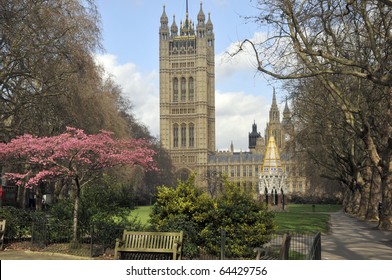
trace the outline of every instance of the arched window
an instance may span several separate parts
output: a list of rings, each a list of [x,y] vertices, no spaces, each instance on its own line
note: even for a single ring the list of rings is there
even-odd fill
[[[178,80],[179,79],[175,78],[173,80],[173,102],[178,102]]]
[[[183,78],[181,80],[181,101],[184,102],[186,101],[186,80],[187,79]]]
[[[191,78],[189,78],[189,101],[194,101],[194,80],[191,76]]]
[[[178,138],[179,134],[179,128],[177,124],[176,123],[173,127],[173,147],[176,148],[178,147],[179,139],[178,140],[179,136]]]
[[[186,140],[187,136],[186,129],[186,124],[182,124],[181,127],[181,147],[186,147],[186,142],[187,142]]]
[[[194,124],[191,123],[189,126],[189,147],[193,147],[192,148],[195,146],[194,139]]]

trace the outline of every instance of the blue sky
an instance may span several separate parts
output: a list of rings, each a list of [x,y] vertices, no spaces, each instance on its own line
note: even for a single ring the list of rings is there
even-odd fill
[[[177,25],[185,18],[186,0],[156,0],[152,1],[142,0],[96,0],[101,16],[103,43],[105,49],[104,53],[97,54],[97,60],[122,88],[125,95],[133,105],[133,111],[137,119],[147,126],[154,136],[159,136],[159,65],[158,32],[163,8],[165,4],[170,26],[175,13]],[[220,150],[228,149],[232,140],[235,150],[248,150],[248,135],[255,120],[263,136],[272,97],[274,82],[257,73],[253,56],[245,53],[233,59],[225,55],[226,51],[234,50],[237,43],[243,39],[262,38],[265,34],[258,25],[244,20],[241,16],[257,15],[257,9],[253,8],[254,1],[214,0],[203,0],[203,10],[206,15],[210,12],[215,34],[216,102],[216,148]],[[200,0],[189,0],[189,17],[195,21],[200,8]],[[277,90],[277,97],[282,112],[284,93]]]

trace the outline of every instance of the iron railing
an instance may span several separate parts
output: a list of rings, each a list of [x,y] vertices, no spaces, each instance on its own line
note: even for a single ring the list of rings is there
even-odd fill
[[[61,253],[87,257],[95,257],[105,255],[110,256],[114,254],[115,240],[121,237],[123,232],[124,226],[120,226],[116,227],[98,223],[91,223],[87,225],[80,224],[77,231],[76,242],[73,235],[73,229],[71,223],[57,220],[52,220],[49,218],[32,219],[30,226],[25,226],[22,233],[15,233],[7,234],[7,227],[4,242],[5,248],[26,249],[46,252]]]
[[[274,233],[265,238],[268,242],[260,245],[269,255],[273,259],[281,259],[281,258],[289,260],[321,260],[321,233],[308,232],[302,233],[289,232],[285,233]],[[230,253],[226,245],[230,235],[222,229],[221,238],[221,252],[219,258],[225,260]],[[288,251],[282,253],[282,249]]]
[[[80,224],[78,227],[76,243],[73,237],[72,225],[71,221],[61,221],[53,219],[48,216],[40,216],[24,222],[19,226],[13,226],[9,232],[5,231],[4,243],[5,247],[15,247],[43,251],[69,254],[87,257],[108,256],[109,258],[114,255],[115,242],[116,238],[121,238],[125,226],[115,226],[104,223],[90,223],[87,225]],[[283,234],[275,233],[262,238],[264,244],[260,244],[260,247],[266,248],[271,257],[277,259],[282,258],[281,249],[285,238],[289,236],[289,242],[288,251],[284,255],[284,259],[293,260],[304,260],[309,259],[314,260],[321,259],[321,234],[312,232],[310,233],[298,233],[288,232]],[[218,249],[220,246],[220,251],[215,254],[211,254],[200,248],[200,254],[197,259],[234,259],[231,249],[232,240],[244,235],[244,232],[227,232],[222,230],[220,236],[216,239]],[[253,259],[257,258],[255,253],[254,257],[249,255],[243,258]]]

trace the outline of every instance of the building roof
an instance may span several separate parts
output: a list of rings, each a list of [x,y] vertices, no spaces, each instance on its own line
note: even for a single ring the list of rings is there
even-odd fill
[[[240,163],[241,162],[259,162],[261,163],[263,159],[263,155],[261,154],[257,154],[249,152],[233,152],[235,153],[227,152],[217,152],[217,153],[209,155],[208,158],[208,162],[209,164],[216,163],[227,163],[232,162],[230,163],[236,162]]]

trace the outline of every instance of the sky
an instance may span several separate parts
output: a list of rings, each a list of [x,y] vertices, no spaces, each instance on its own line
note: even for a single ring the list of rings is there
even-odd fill
[[[278,90],[278,84],[270,78],[264,76],[257,72],[255,60],[250,51],[233,58],[228,56],[226,52],[233,52],[240,41],[247,39],[255,39],[265,38],[266,34],[256,23],[245,20],[243,16],[257,15],[257,9],[253,6],[255,1],[243,0],[203,0],[203,10],[207,17],[211,12],[211,20],[214,26],[215,42],[215,76],[216,150],[228,150],[232,141],[236,151],[248,151],[248,134],[252,129],[252,123],[256,123],[259,131],[263,136],[272,100],[273,86],[277,87],[277,100],[282,114],[285,98],[285,92]],[[180,21],[185,19],[186,7],[186,0],[96,0],[101,17],[101,22],[104,52],[96,53],[96,61],[104,67],[106,74],[111,76],[121,87],[125,97],[132,103],[134,116],[148,128],[153,136],[159,137],[159,40],[158,33],[164,4],[171,25],[175,14],[178,27]],[[189,0],[189,16],[195,23],[200,7],[200,0]]]

